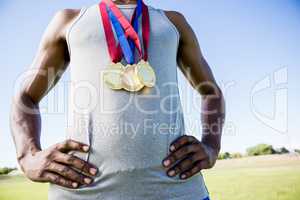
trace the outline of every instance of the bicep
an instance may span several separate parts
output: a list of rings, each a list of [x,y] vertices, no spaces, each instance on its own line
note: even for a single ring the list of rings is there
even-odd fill
[[[62,32],[63,24],[61,21],[61,16],[56,15],[47,28],[41,40],[38,50],[31,66],[28,72],[28,77],[22,89],[34,102],[38,103],[48,92],[55,84],[60,77],[62,73],[65,69],[69,61],[67,46]]]
[[[213,93],[213,91],[217,85],[213,74],[210,67],[207,62],[203,55],[196,35],[189,24],[188,24],[184,18],[182,18],[179,27],[181,35],[179,48],[178,53],[178,63],[181,70],[187,79],[191,84],[199,93],[204,94],[209,93]]]

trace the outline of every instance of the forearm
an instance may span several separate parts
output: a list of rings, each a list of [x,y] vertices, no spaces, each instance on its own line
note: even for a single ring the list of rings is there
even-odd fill
[[[221,144],[221,139],[223,122],[225,117],[225,108],[223,96],[220,89],[215,90],[217,91],[212,91],[212,87],[206,87],[206,89],[201,91],[202,97],[202,117],[203,133],[202,142],[193,136],[188,135],[184,135],[180,137],[173,141],[170,145],[170,153],[163,161],[163,166],[166,168],[168,176],[173,177],[180,173],[180,179],[186,179],[193,176],[199,172],[204,169],[208,169],[212,168],[215,164],[220,150]],[[212,86],[217,86],[214,82]]]
[[[215,150],[218,155],[219,152],[221,147],[221,143],[222,131],[225,118],[225,104],[224,99],[222,93],[218,88],[216,92],[212,95],[203,95],[202,98],[202,111],[201,116],[203,131],[202,138],[202,142],[209,145],[211,147]]]
[[[21,159],[28,154],[33,154],[41,149],[40,141],[41,123],[41,119],[38,104],[34,103],[29,96],[23,93],[14,99],[12,107],[10,119],[11,125],[11,131],[14,141],[16,149],[17,157],[19,163]]]
[[[89,163],[75,156],[67,154],[71,151],[76,151],[86,153],[89,151],[89,147],[85,144],[72,140],[68,140],[54,145],[46,149],[41,150],[40,140],[41,124],[41,119],[38,104],[33,101],[29,96],[23,93],[14,101],[11,114],[11,128],[17,152],[18,161],[22,170],[27,178],[36,182],[48,182],[65,187],[74,189],[84,185],[90,185],[93,181],[92,176],[96,176],[98,169]]]

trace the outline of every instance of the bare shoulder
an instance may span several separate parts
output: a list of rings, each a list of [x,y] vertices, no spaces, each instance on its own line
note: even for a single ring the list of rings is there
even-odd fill
[[[164,11],[166,15],[173,24],[177,27],[178,31],[182,33],[188,24],[184,15],[181,13],[177,11]]]
[[[80,13],[80,9],[62,9],[64,10],[59,10],[55,15],[61,18],[61,19],[65,19],[66,20],[71,19],[75,17]]]
[[[183,14],[177,11],[172,11],[164,10],[164,11],[168,18],[169,18],[177,22],[181,21],[185,21],[185,18]]]
[[[54,34],[60,37],[61,38],[65,38],[67,29],[69,25],[73,22],[80,13],[80,9],[64,9],[57,12],[56,12],[49,25],[49,30]]]
[[[178,28],[181,28],[187,24],[187,22],[185,16],[181,13],[177,11],[173,11],[165,10],[164,11],[166,15],[171,21],[172,22],[173,22],[175,26],[178,26]]]

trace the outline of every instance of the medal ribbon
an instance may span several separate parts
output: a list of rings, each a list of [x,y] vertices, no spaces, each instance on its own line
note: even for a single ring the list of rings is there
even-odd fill
[[[137,6],[135,10],[134,15],[132,17],[131,23],[133,27],[137,34],[139,33],[139,18],[142,14],[143,3],[142,3],[143,1],[142,0],[138,0],[137,2]],[[135,47],[134,42],[130,39],[129,38],[129,43],[133,53],[135,53]]]
[[[126,36],[123,30],[121,25],[116,17],[112,12],[112,11],[108,9],[108,13],[112,23],[115,29],[116,34],[120,44],[125,58],[127,62],[128,63],[133,64],[134,62],[134,55]]]
[[[142,0],[138,0],[138,5],[133,15],[131,20],[131,24],[129,23],[122,13],[111,0],[105,0],[99,4],[99,6],[101,13],[104,30],[110,55],[113,62],[118,63],[122,58],[122,51],[127,62],[133,65],[134,61],[134,57],[135,47],[137,48],[141,58],[142,56],[141,44],[137,33],[138,29],[138,21],[141,11],[142,13],[143,40],[144,48],[144,54],[143,59],[146,60],[148,59],[148,52],[150,33],[150,21],[148,7],[144,4]],[[117,48],[116,42],[110,21],[111,20],[114,27],[119,40],[119,44]],[[135,28],[132,28],[132,23]],[[128,42],[127,37],[129,40]]]
[[[138,24],[139,16],[142,12],[142,31],[144,50],[144,54],[143,58],[146,62],[148,59],[148,50],[150,38],[150,19],[148,6],[146,6],[142,0],[138,0],[138,6],[133,15],[133,18],[131,19],[135,20],[131,23],[134,25],[134,28],[138,34]],[[134,49],[133,52],[135,52]]]

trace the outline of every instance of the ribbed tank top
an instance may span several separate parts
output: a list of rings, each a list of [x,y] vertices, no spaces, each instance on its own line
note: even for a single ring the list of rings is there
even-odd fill
[[[150,27],[149,62],[156,72],[157,80],[155,88],[146,88],[139,92],[133,93],[121,90],[110,90],[102,80],[103,72],[111,61],[106,42],[100,11],[97,4],[87,8],[83,8],[78,16],[68,29],[67,40],[70,57],[70,73],[71,85],[68,112],[68,126],[67,137],[90,145],[91,151],[87,154],[73,152],[73,154],[97,166],[100,172],[95,179],[93,184],[77,189],[68,189],[54,185],[50,185],[49,194],[49,200],[67,199],[94,200],[131,200],[135,199],[142,200],[173,200],[177,199],[186,200],[196,199],[203,200],[208,194],[201,173],[187,180],[181,180],[177,177],[169,178],[162,166],[162,160],[167,156],[170,143],[177,138],[185,133],[184,123],[178,87],[177,74],[177,53],[180,35],[176,28],[162,10],[149,7]],[[130,20],[136,5],[118,5],[125,16]],[[139,34],[142,42],[141,30]]]

